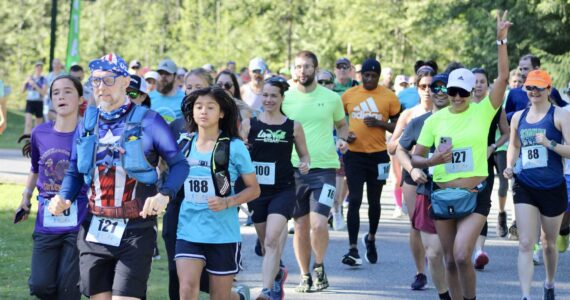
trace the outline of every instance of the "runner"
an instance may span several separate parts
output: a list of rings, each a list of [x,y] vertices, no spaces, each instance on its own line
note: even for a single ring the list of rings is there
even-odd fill
[[[570,113],[553,105],[548,99],[551,92],[552,80],[547,72],[540,70],[534,70],[528,73],[524,86],[527,91],[531,106],[513,115],[505,176],[510,179],[514,177],[513,191],[519,241],[518,271],[523,299],[529,299],[534,268],[532,257],[533,246],[537,240],[537,225],[542,228],[542,244],[546,273],[543,299],[555,299],[554,287],[558,258],[558,252],[556,248],[556,242],[563,216],[568,207],[568,196],[564,177],[562,157],[570,159],[570,146],[561,143],[570,140],[570,125],[567,121],[570,117]]]
[[[263,289],[257,299],[284,299],[283,287],[288,271],[286,267],[279,264],[287,236],[286,226],[287,220],[291,218],[295,202],[295,194],[294,171],[291,161],[291,154],[294,146],[300,156],[299,171],[302,175],[308,174],[310,161],[303,130],[300,124],[286,117],[281,111],[281,106],[285,91],[290,87],[284,78],[278,77],[273,77],[265,81],[262,96],[263,112],[256,118],[244,120],[242,126],[242,136],[250,146],[250,151],[256,171],[258,181],[261,187],[261,196],[248,204],[249,210],[253,211],[252,218],[260,241],[263,241],[264,257],[262,267]]]
[[[79,278],[79,256],[76,246],[77,234],[80,225],[87,213],[86,184],[81,190],[74,205],[61,216],[53,216],[47,209],[50,199],[59,192],[59,188],[67,168],[74,143],[74,136],[78,119],[79,106],[82,101],[82,87],[81,82],[70,76],[63,75],[53,80],[50,90],[50,94],[56,114],[56,119],[42,124],[34,129],[31,136],[31,157],[32,167],[24,190],[22,194],[22,200],[18,209],[22,212],[22,221],[27,219],[31,206],[30,199],[35,186],[38,190],[38,212],[33,237],[33,247],[31,263],[31,273],[29,281],[30,294],[42,299],[80,299],[81,295],[77,286],[77,278]]]
[[[126,64],[123,59],[115,54],[111,53],[90,62],[91,77],[98,108],[89,106],[75,136],[76,150],[72,152],[70,163],[59,194],[50,201],[49,211],[57,216],[76,203],[76,197],[83,183],[90,185],[89,212],[79,231],[77,241],[80,257],[80,289],[84,295],[93,299],[108,299],[121,297],[139,299],[145,297],[156,235],[154,227],[156,217],[166,206],[183,183],[188,171],[188,165],[179,151],[166,123],[158,114],[144,107],[133,104],[126,95],[126,90],[130,82]],[[170,167],[170,174],[163,182],[158,193],[156,167],[160,156]]]
[[[241,94],[242,100],[246,102],[254,111],[259,111],[261,108],[261,94],[264,83],[264,77],[267,70],[267,66],[263,59],[259,58],[255,58],[250,61],[249,66],[249,75],[251,79],[247,84],[242,85],[241,90]]]
[[[177,88],[175,84],[177,68],[176,64],[171,59],[163,59],[158,65],[157,71],[160,76],[159,80],[157,82],[157,89],[149,93],[149,95],[152,100],[152,104],[151,109],[159,113],[168,124],[178,118],[182,117],[181,106],[184,95],[184,91]],[[184,85],[188,85],[185,81]]]
[[[137,75],[130,75],[130,83],[127,89],[127,95],[132,102],[138,105],[143,105],[150,109],[151,106],[151,99],[148,95],[147,90],[147,85],[145,80]]]
[[[22,91],[26,93],[26,103],[25,114],[24,135],[29,135],[34,127],[44,122],[43,109],[43,100],[48,86],[46,77],[42,76],[43,64],[41,61],[35,62],[34,73],[26,79],[25,83],[23,84]],[[34,126],[31,124],[35,120]]]
[[[342,97],[344,108],[349,117],[350,130],[356,137],[348,146],[348,150],[344,155],[345,169],[349,191],[347,219],[349,238],[349,252],[342,257],[342,263],[352,266],[358,266],[363,264],[358,252],[357,243],[360,221],[359,210],[362,202],[364,182],[367,186],[368,216],[370,225],[369,232],[362,237],[362,243],[366,249],[365,258],[370,264],[375,264],[378,258],[375,242],[375,238],[380,218],[380,198],[383,187],[389,174],[390,160],[387,151],[385,133],[394,130],[401,108],[396,95],[389,89],[378,85],[381,72],[380,63],[374,59],[366,59],[362,65],[362,86],[353,87],[345,92]]]
[[[335,64],[335,71],[334,69],[335,74],[333,91],[334,91],[341,95],[346,91],[352,87],[357,86],[359,83],[351,77],[351,71],[353,70],[353,66],[348,58],[343,57],[338,59]]]
[[[177,234],[175,259],[180,285],[180,299],[198,299],[201,273],[204,268],[209,273],[210,295],[211,299],[230,299],[234,275],[239,272],[241,261],[240,253],[241,239],[237,207],[258,197],[260,191],[255,176],[255,170],[244,144],[239,138],[236,124],[237,120],[237,108],[231,97],[223,89],[207,87],[193,92],[184,99],[183,106],[184,116],[188,126],[188,133],[197,133],[193,137],[185,136],[188,140],[187,147],[183,152],[190,165],[190,171],[184,186],[184,199],[181,204]],[[231,185],[239,176],[243,179],[246,188],[234,196]]]
[[[412,226],[410,242],[417,269],[420,264],[423,269],[424,256],[427,258],[430,274],[439,295],[439,299],[451,299],[445,279],[445,267],[443,257],[443,251],[440,240],[436,232],[434,222],[429,216],[429,193],[425,193],[426,187],[431,181],[431,172],[412,167],[410,155],[420,135],[425,120],[438,111],[450,105],[446,87],[448,79],[448,73],[438,74],[432,78],[427,91],[424,86],[430,79],[430,71],[418,72],[418,88],[422,102],[428,97],[432,104],[432,110],[424,115],[414,118],[408,123],[404,132],[399,139],[396,155],[402,164],[403,176],[404,196],[411,220]],[[415,290],[424,289],[427,284],[427,277],[422,273],[417,273],[411,287]],[[412,232],[419,232],[420,238],[419,246],[424,248],[419,252],[417,242],[412,241]],[[408,185],[417,187],[410,192]],[[432,148],[429,153],[434,153]],[[398,123],[402,120],[402,115]]]
[[[420,290],[425,288],[427,284],[427,278],[425,274],[425,259],[426,255],[419,230],[415,229],[413,225],[417,184],[407,170],[411,169],[409,154],[406,158],[407,168],[403,166],[402,175],[403,181],[396,183],[401,185],[408,213],[409,218],[412,224],[410,231],[409,242],[416,269],[416,274],[413,282],[411,286],[412,290]],[[417,92],[420,98],[420,104],[404,111],[399,118],[388,146],[388,151],[394,156],[402,134],[412,120],[421,116],[424,116],[433,109],[432,96],[430,88],[435,71],[432,67],[425,65],[418,68],[417,73],[418,79]],[[448,96],[444,93],[437,95],[444,96]],[[411,145],[407,151],[411,150]],[[447,83],[447,77],[444,82]],[[415,172],[419,173],[419,169]],[[417,178],[418,174],[414,174]]]
[[[235,74],[227,70],[224,70],[217,75],[215,82],[219,87],[224,89],[234,100],[237,106],[240,113],[240,121],[251,118],[253,115],[259,113],[249,107],[241,98],[240,90],[237,78]]]
[[[315,274],[314,291],[326,289],[329,285],[324,266],[324,259],[329,239],[327,222],[335,192],[335,169],[339,169],[338,156],[336,152],[332,132],[333,127],[336,127],[339,138],[337,145],[342,150],[346,149],[346,141],[348,130],[340,96],[333,92],[317,84],[315,78],[318,68],[318,61],[316,55],[309,51],[301,51],[296,55],[294,63],[295,72],[298,79],[297,87],[286,92],[282,108],[284,112],[288,117],[301,123],[305,132],[309,154],[313,158],[311,162],[311,169],[307,175],[301,175],[299,170],[295,170],[296,192],[296,203],[293,215],[295,222],[294,246],[295,254],[301,273],[301,281],[296,291],[302,293],[313,291],[313,281],[309,268],[312,250],[315,254],[313,268]],[[298,166],[300,161],[298,155],[295,151],[292,156],[292,166]]]
[[[489,127],[496,112],[502,104],[508,76],[508,59],[506,43],[507,32],[511,24],[506,18],[507,12],[501,17],[497,15],[498,66],[499,74],[489,100],[471,104],[470,95],[475,83],[475,76],[468,69],[457,69],[450,73],[447,88],[451,103],[450,107],[440,111],[426,120],[416,146],[412,160],[413,167],[425,169],[434,165],[432,204],[432,211],[435,218],[436,229],[442,243],[446,262],[446,277],[452,298],[476,299],[476,276],[471,259],[473,248],[491,207],[491,203],[476,195],[475,188],[481,189],[480,185],[488,175],[485,163],[487,156],[487,143],[488,132],[479,129]],[[435,145],[437,149],[431,158],[426,158],[430,148]],[[444,201],[457,201],[457,205],[444,203]]]

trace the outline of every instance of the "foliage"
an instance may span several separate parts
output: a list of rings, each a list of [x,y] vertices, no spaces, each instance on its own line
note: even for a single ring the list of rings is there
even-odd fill
[[[191,68],[211,63],[221,68],[229,60],[237,61],[238,66],[246,66],[251,57],[260,56],[266,59],[271,69],[276,70],[289,64],[290,56],[303,49],[308,49],[317,53],[323,68],[331,68],[338,57],[348,56],[355,64],[370,56],[381,59],[382,65],[392,67],[396,73],[411,73],[413,64],[418,59],[436,59],[442,68],[451,61],[459,61],[469,67],[485,66],[492,76],[496,76],[495,13],[497,9],[508,9],[514,25],[509,35],[510,67],[515,68],[519,56],[531,52],[541,56],[545,68],[551,72],[557,86],[564,86],[570,77],[570,3],[566,0],[523,1],[511,0],[492,1],[484,0],[411,0],[285,0],[281,1],[261,0],[136,0],[130,1],[97,0],[82,2],[81,21],[81,64],[85,67],[89,60],[113,50],[128,60],[137,58],[152,69],[164,57],[171,57],[181,66]],[[11,106],[22,105],[23,97],[19,90],[25,76],[31,73],[34,61],[41,59],[47,62],[49,54],[50,12],[51,0],[18,0],[14,1],[0,1],[0,32],[3,38],[0,44],[0,75],[14,90]],[[64,58],[66,47],[70,1],[59,0],[56,57]]]

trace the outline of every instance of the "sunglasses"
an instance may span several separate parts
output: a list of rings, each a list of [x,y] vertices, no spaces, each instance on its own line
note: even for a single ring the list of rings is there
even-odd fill
[[[419,88],[417,89],[424,90],[424,91],[429,88],[429,85],[427,84],[420,84],[416,86]]]
[[[334,82],[330,80],[318,80],[318,84],[322,85],[326,85],[333,84]]]
[[[337,65],[336,68],[340,70],[349,70],[350,68],[351,67],[343,64],[340,65]]]
[[[471,93],[461,88],[455,87],[451,87],[447,89],[447,94],[452,97],[454,97],[457,95],[458,95],[463,98],[468,97],[469,97]]]
[[[218,87],[223,88],[226,90],[230,90],[233,86],[233,83],[229,82],[221,83],[223,82],[219,82],[217,83]]]
[[[447,89],[445,86],[436,86],[434,87],[430,87],[431,91],[435,94],[437,94],[441,92],[445,94],[446,94],[448,90]]]
[[[524,86],[525,90],[531,92],[535,91],[542,92],[546,90],[546,88],[542,88],[535,86]]]
[[[126,93],[129,98],[134,99],[138,98],[141,94],[140,92],[134,91],[129,91]]]

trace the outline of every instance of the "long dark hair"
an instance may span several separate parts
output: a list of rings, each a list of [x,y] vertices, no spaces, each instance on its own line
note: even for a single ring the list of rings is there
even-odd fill
[[[230,76],[232,83],[234,87],[234,92],[233,97],[237,99],[242,100],[241,95],[239,84],[239,83],[235,74],[232,72],[228,70],[224,70],[217,75],[215,79],[215,83],[217,83],[221,75],[225,75]]]
[[[283,78],[279,76],[274,76],[265,80],[264,84],[267,84],[278,88],[281,96],[284,97],[285,92],[289,89],[290,86],[287,81]],[[285,115],[285,114],[282,109],[282,105],[284,100],[283,98],[280,106],[280,110],[281,114]]]
[[[231,138],[240,138],[236,124],[238,121],[238,109],[234,100],[226,93],[224,89],[217,87],[207,87],[192,92],[184,97],[181,108],[187,125],[187,130],[190,132],[198,132],[198,127],[193,117],[193,108],[196,101],[199,97],[206,96],[210,96],[219,104],[221,112],[224,112],[224,117],[219,120],[219,129]]]

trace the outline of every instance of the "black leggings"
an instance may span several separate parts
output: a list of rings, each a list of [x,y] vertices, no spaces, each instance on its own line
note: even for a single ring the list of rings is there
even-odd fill
[[[482,197],[481,198],[486,200],[490,203],[491,202],[491,198],[494,185],[494,180],[495,176],[494,171],[492,165],[490,165],[488,169],[489,174],[487,178],[486,179],[486,184],[485,188],[481,191],[479,192],[478,197]],[[486,220],[481,232],[480,235],[483,236],[487,237],[488,231],[488,223]]]
[[[381,213],[380,198],[385,180],[378,180],[378,164],[388,162],[389,158],[386,152],[370,153],[357,153],[348,151],[344,156],[345,168],[347,183],[349,191],[348,200],[349,203],[347,217],[347,223],[349,238],[349,244],[353,245],[357,244],[358,235],[360,224],[360,219],[359,210],[362,202],[364,182],[367,185],[368,215],[370,227],[369,231],[370,235],[375,235],[377,231]]]

